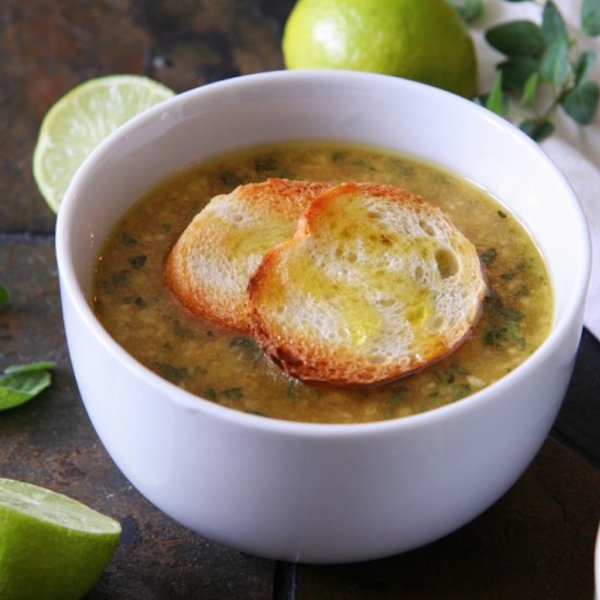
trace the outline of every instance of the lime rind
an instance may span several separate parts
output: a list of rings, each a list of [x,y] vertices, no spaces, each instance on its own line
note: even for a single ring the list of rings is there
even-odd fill
[[[92,509],[73,499],[29,483],[0,478],[0,598],[9,598],[13,600],[76,600],[82,597],[100,577],[114,554],[120,538],[121,528],[117,521]]]
[[[343,69],[376,72],[420,81],[471,98],[476,94],[477,80],[477,56],[470,32],[456,11],[447,0],[355,0],[297,0],[285,24],[282,37],[282,52],[285,66],[289,69]]]
[[[6,514],[11,513],[25,516],[63,528],[80,531],[91,534],[99,533],[106,534],[119,534],[121,530],[120,524],[115,520],[95,510],[72,498],[36,485],[10,479],[0,478],[0,513]]]
[[[57,212],[64,194],[75,172],[90,152],[113,131],[134,116],[174,95],[173,91],[160,83],[146,77],[133,75],[112,75],[90,80],[77,86],[56,102],[43,119],[33,157],[33,174],[39,189],[52,211]]]

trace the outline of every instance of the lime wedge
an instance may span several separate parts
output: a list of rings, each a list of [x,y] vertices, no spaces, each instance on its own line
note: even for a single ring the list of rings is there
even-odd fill
[[[8,479],[0,478],[0,598],[15,600],[67,600],[80,598],[98,579],[114,553],[120,537],[121,528],[118,522],[68,497],[34,485]]]
[[[89,153],[114,130],[132,117],[175,94],[172,90],[149,78],[132,75],[112,75],[90,80],[77,86],[56,102],[50,109],[42,122],[33,158],[33,174],[41,193],[52,210],[57,212],[64,193],[77,169]]]

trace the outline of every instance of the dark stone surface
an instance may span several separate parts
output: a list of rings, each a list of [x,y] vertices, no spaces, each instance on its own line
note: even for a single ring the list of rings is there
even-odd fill
[[[11,305],[0,311],[0,370],[10,364],[50,360],[56,363],[52,385],[39,396],[20,407],[0,413],[0,476],[38,484],[71,496],[119,520],[123,529],[122,539],[111,563],[94,589],[86,596],[89,600],[141,598],[151,600],[201,598],[271,598],[274,566],[271,562],[218,546],[186,530],[148,503],[125,479],[104,450],[89,421],[79,397],[71,370],[62,326],[54,250],[52,237],[21,236],[17,242],[0,237],[0,280],[11,290]]]
[[[431,545],[399,556],[360,565],[325,567],[304,567],[299,571],[298,598],[357,599],[361,598],[408,599],[436,598],[469,600],[542,599],[584,599],[593,597],[592,562],[597,523],[600,516],[600,473],[550,438],[532,465],[507,494],[481,516],[460,530]]]
[[[584,330],[572,379],[561,411],[555,424],[553,434],[571,444],[573,448],[580,450],[590,460],[600,468],[600,342],[586,330]]]
[[[0,220],[2,231],[53,232],[55,218],[40,200],[31,172],[31,160],[40,123],[49,107],[75,85],[89,78],[118,73],[146,74],[157,79],[178,92],[212,81],[237,75],[283,68],[280,47],[281,24],[294,3],[289,0],[275,1],[243,0],[128,0],[29,0],[2,0],[0,15]]]
[[[31,158],[41,120],[51,104],[76,84],[88,78],[113,73],[149,74],[178,91],[240,74],[281,68],[280,39],[283,24],[294,0],[28,0],[2,0],[0,15],[0,206],[0,281],[9,288],[13,302],[0,311],[0,370],[9,364],[45,360],[56,361],[52,386],[28,404],[0,414],[0,475],[30,481],[64,492],[122,521],[123,535],[118,550],[98,584],[87,594],[88,599],[252,598],[301,599],[340,598],[592,598],[593,549],[600,512],[600,343],[585,332],[573,380],[553,433],[528,471],[500,501],[470,524],[439,542],[403,555],[369,563],[323,567],[278,564],[224,548],[185,530],[145,501],[122,476],[99,443],[82,406],[72,374],[62,326],[54,250],[54,218],[37,191],[31,172]]]

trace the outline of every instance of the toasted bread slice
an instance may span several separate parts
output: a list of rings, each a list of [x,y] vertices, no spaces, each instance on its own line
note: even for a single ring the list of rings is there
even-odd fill
[[[249,307],[246,289],[250,278],[266,251],[292,235],[299,218],[313,198],[329,186],[323,183],[296,181],[281,179],[270,179],[264,182],[241,185],[228,194],[215,196],[194,218],[175,244],[166,260],[165,276],[168,287],[182,303],[199,316],[244,333],[250,332]]]
[[[248,285],[255,338],[265,351],[288,373],[303,380],[353,386],[384,382],[413,372],[451,352],[467,335],[479,316],[486,285],[475,246],[437,209],[404,189],[369,183],[345,183],[326,191],[313,201],[301,219],[294,236],[267,252]]]

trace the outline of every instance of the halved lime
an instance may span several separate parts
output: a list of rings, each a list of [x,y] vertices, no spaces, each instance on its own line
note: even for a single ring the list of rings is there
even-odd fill
[[[132,117],[175,94],[172,90],[149,78],[133,75],[112,75],[89,80],[75,87],[52,106],[42,122],[33,158],[33,174],[40,191],[53,211],[57,212],[64,193],[77,169],[89,153],[114,130]]]
[[[80,598],[98,579],[115,551],[121,532],[121,526],[117,521],[90,508],[71,498],[35,485],[9,479],[0,478],[0,598],[15,600],[67,600]]]

